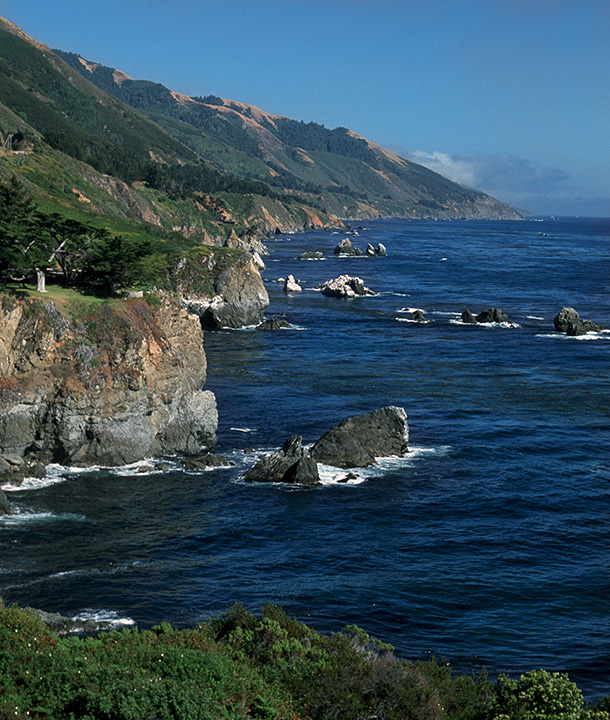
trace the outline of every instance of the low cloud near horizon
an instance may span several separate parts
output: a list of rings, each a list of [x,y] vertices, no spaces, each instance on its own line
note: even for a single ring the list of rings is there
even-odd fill
[[[531,161],[509,153],[485,153],[453,154],[439,151],[429,152],[419,150],[413,151],[394,147],[389,149],[400,156],[422,165],[464,186],[484,192],[519,209],[527,210],[536,214],[573,214],[606,216],[610,214],[610,199],[597,197],[586,189],[575,187],[570,176],[558,168],[537,166]]]

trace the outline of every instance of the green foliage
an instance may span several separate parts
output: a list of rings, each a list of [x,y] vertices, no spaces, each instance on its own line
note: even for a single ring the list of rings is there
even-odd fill
[[[174,287],[179,290],[181,294],[187,295],[191,294],[209,297],[213,297],[216,293],[215,284],[218,277],[223,271],[244,256],[244,251],[238,249],[221,247],[198,246],[183,254],[172,279]]]
[[[377,163],[377,158],[365,140],[350,135],[346,128],[339,127],[331,131],[323,125],[313,122],[306,123],[284,118],[275,118],[273,126],[268,123],[268,128],[285,144],[294,148],[301,148],[308,151],[322,151],[360,160],[368,163],[375,167]]]
[[[13,273],[20,273],[28,264],[22,251],[29,244],[35,217],[35,207],[21,183],[13,176],[8,183],[0,182],[0,282],[6,282],[10,280]]]
[[[38,211],[22,185],[13,177],[9,183],[0,182],[0,282],[7,283],[17,273],[35,270],[44,271],[60,266],[65,284],[86,283],[98,292],[112,294],[133,282],[149,279],[151,274],[160,272],[163,264],[159,258],[150,257],[146,267],[140,266],[140,261],[149,254],[150,243],[142,239],[130,240],[121,235],[113,234],[104,229],[97,229],[56,213],[47,214]]]
[[[83,280],[98,291],[105,295],[111,295],[141,279],[141,271],[140,260],[147,255],[150,247],[146,241],[131,241],[120,235],[116,235],[104,230],[98,230],[95,234],[94,238],[88,247],[83,259]]]
[[[576,685],[570,681],[567,675],[543,670],[532,670],[522,675],[518,681],[504,676],[499,677],[493,720],[607,720],[610,716],[602,709],[584,709],[582,693]]]
[[[127,80],[115,83],[112,69],[98,65],[92,73],[84,67],[75,54],[59,53],[72,67],[104,90],[139,110],[199,156],[210,161],[214,167],[207,165],[204,173],[196,162],[181,166],[142,167],[140,174],[151,186],[184,198],[191,191],[253,193],[269,197],[281,197],[285,203],[293,196],[288,190],[308,194],[298,198],[298,202],[344,216],[362,216],[363,203],[380,212],[421,217],[442,215],[456,206],[470,205],[481,195],[462,187],[423,167],[407,161],[394,161],[342,126],[331,130],[318,123],[297,121],[280,117],[257,116],[250,108],[241,104],[226,102],[216,96],[192,97],[186,101],[177,99],[166,87],[154,82]]]
[[[137,720],[160,717],[189,720],[373,720],[609,720],[603,701],[598,707],[583,709],[581,692],[564,676],[535,670],[516,681],[501,677],[495,688],[483,672],[478,677],[456,676],[446,664],[435,661],[412,663],[395,658],[390,647],[373,639],[353,625],[329,638],[289,617],[277,606],[266,604],[259,619],[237,604],[223,616],[189,629],[175,629],[166,622],[149,630],[125,629],[87,638],[56,638],[35,616],[14,606],[5,609],[0,603],[0,720],[64,718],[90,720]]]

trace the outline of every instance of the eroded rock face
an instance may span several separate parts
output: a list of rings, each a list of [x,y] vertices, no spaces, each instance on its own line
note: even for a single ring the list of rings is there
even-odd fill
[[[202,317],[202,322],[218,328],[228,327],[233,328],[255,325],[263,320],[265,310],[269,304],[269,298],[258,269],[250,255],[245,255],[227,268],[220,274],[215,283],[216,296],[212,301],[207,311]]]
[[[334,249],[333,253],[337,255],[362,256],[363,255],[362,251],[358,248],[354,247],[352,241],[348,238],[343,238]]]
[[[320,251],[308,251],[301,253],[298,257],[299,260],[324,260],[324,254]]]
[[[470,310],[464,310],[461,315],[461,319],[463,323],[470,324],[476,324],[477,321],[475,316],[474,316]]]
[[[342,275],[317,286],[323,294],[330,297],[351,298],[358,296],[373,295],[376,294],[365,286],[363,282],[360,278],[346,275]]]
[[[289,322],[282,317],[274,316],[264,321],[257,326],[257,330],[272,331],[283,329],[288,329],[292,327]]]
[[[0,310],[0,457],[20,456],[27,464],[52,461],[75,465],[118,465],[161,454],[195,454],[216,443],[217,414],[215,399],[211,392],[202,390],[206,377],[206,364],[201,326],[197,317],[190,315],[176,302],[166,299],[154,311],[145,301],[133,301],[77,310],[82,316],[65,309],[60,312],[52,302],[30,301],[15,302],[5,298]]]
[[[583,335],[590,331],[599,332],[604,328],[589,320],[581,320],[579,313],[573,308],[569,307],[565,307],[554,317],[554,325],[556,330],[571,336],[576,336]]]
[[[463,323],[471,324],[482,323],[504,323],[508,321],[508,317],[500,308],[492,307],[481,312],[475,316],[468,310],[463,311],[461,317]]]
[[[378,243],[376,247],[369,243],[368,244],[365,252],[367,256],[372,257],[383,257],[387,255],[387,251],[386,247],[382,244]]]
[[[492,307],[483,311],[476,316],[477,323],[490,323],[492,322],[499,323],[508,322],[508,316],[499,308]]]
[[[286,440],[281,450],[275,453],[263,456],[255,465],[246,472],[244,479],[248,482],[286,482],[317,486],[320,482],[316,462],[310,457],[308,451],[302,447],[302,436],[295,435]]]
[[[9,503],[6,495],[4,491],[0,490],[0,516],[14,513]]]
[[[284,293],[298,293],[302,292],[302,288],[295,279],[291,273],[286,279],[284,285]]]
[[[315,442],[310,452],[311,457],[318,462],[341,468],[363,467],[373,464],[376,458],[395,455],[402,456],[408,451],[408,439],[409,435],[406,412],[402,407],[388,406],[363,415],[352,417],[336,425]]]
[[[378,457],[401,456],[408,452],[408,440],[409,434],[406,412],[401,407],[389,406],[363,415],[352,417],[333,427],[318,440],[309,451],[302,446],[302,436],[294,435],[286,440],[281,450],[264,456],[246,472],[244,479],[249,482],[283,482],[314,486],[320,484],[318,462],[340,468],[363,467],[374,464]],[[338,482],[346,482],[354,476],[350,474]]]
[[[423,311],[419,309],[415,309],[411,314],[412,320],[419,323],[425,323],[427,322]]]
[[[184,293],[182,303],[188,311],[200,317],[203,326],[217,329],[245,327],[256,325],[263,320],[264,313],[269,304],[269,298],[253,255],[244,253],[221,272],[214,280],[214,297],[200,296],[195,292]]]

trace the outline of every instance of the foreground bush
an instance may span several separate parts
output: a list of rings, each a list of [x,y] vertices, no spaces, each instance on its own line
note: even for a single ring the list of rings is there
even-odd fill
[[[258,619],[238,604],[225,616],[192,629],[177,630],[166,624],[144,631],[130,629],[87,638],[57,638],[37,617],[16,607],[0,608],[0,719],[27,719],[148,720],[171,718],[189,720],[237,720],[253,718],[264,720],[520,720],[610,720],[602,706],[583,710],[581,691],[565,677],[538,671],[524,675],[519,681],[501,678],[495,686],[484,676],[455,675],[448,667],[435,661],[412,663],[395,658],[391,647],[373,639],[357,627],[349,626],[340,633],[327,637],[286,616],[280,608],[267,604]]]

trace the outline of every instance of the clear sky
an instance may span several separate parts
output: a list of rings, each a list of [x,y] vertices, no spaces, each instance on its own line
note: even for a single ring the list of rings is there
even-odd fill
[[[610,0],[56,0],[0,0],[0,13],[37,40],[126,72],[131,78],[154,80],[187,95],[213,94],[255,105],[269,112],[330,127],[345,126],[379,144],[441,172],[452,179],[539,214],[610,215]]]

